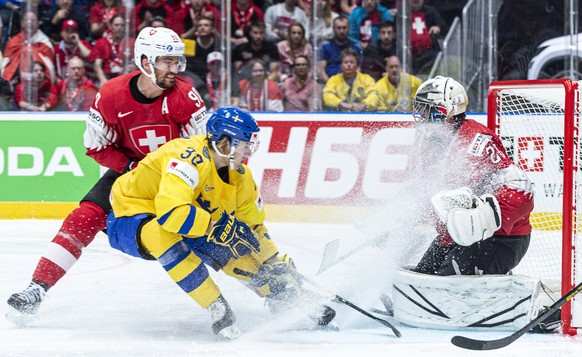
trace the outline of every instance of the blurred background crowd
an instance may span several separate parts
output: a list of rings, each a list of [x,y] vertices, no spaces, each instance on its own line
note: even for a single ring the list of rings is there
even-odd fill
[[[202,95],[209,110],[230,104],[251,110],[280,112],[351,111],[410,112],[412,97],[423,80],[438,75],[454,76],[468,89],[474,111],[483,110],[486,89],[491,80],[510,79],[566,78],[582,79],[582,53],[579,0],[48,0],[0,0],[0,111],[88,111],[100,85],[117,76],[137,70],[133,62],[133,44],[136,34],[145,27],[167,27],[179,34],[186,46],[187,69],[179,75],[195,86]]]

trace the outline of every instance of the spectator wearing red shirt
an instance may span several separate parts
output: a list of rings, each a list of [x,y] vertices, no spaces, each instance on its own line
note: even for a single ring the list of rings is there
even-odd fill
[[[197,27],[198,20],[204,17],[212,18],[214,22],[214,27],[218,34],[221,30],[221,15],[219,10],[215,7],[207,3],[207,0],[190,0],[190,5],[182,8],[176,13],[175,20],[175,24],[176,32],[183,38],[193,39],[198,36]]]
[[[114,15],[119,14],[125,14],[126,9],[124,5],[122,5],[121,0],[98,0],[90,9],[90,10],[88,19],[91,33],[93,38],[96,39],[102,37],[103,33],[108,30],[108,24]]]
[[[236,0],[231,3],[231,45],[236,46],[248,42],[247,37],[251,24],[259,21],[264,22],[264,14],[262,10],[250,0]]]
[[[437,40],[438,37],[442,37],[446,31],[446,24],[437,9],[424,4],[424,0],[410,0],[411,16],[410,14],[411,23],[412,70],[416,74],[429,72],[440,49]]]
[[[97,92],[97,87],[92,81],[85,76],[85,69],[83,60],[78,57],[74,57],[69,60],[67,67],[67,77],[57,83],[56,88],[59,102],[56,108],[57,110],[66,111],[88,111],[90,108],[93,102]]]
[[[104,37],[97,40],[91,53],[90,59],[93,63],[95,72],[101,86],[108,80],[133,70],[133,68],[129,68],[130,64],[129,62],[132,58],[134,40],[125,38],[125,20],[123,15],[118,14],[113,17],[109,26],[109,30]]]
[[[93,66],[88,61],[92,47],[87,41],[80,39],[78,31],[78,25],[76,21],[71,19],[63,21],[60,37],[61,35],[61,40],[55,48],[55,62],[57,71],[57,75],[60,79],[64,79],[67,75],[67,64],[70,59],[75,56],[79,57],[88,62],[86,64],[93,74]]]
[[[174,12],[171,6],[167,4],[165,0],[141,0],[139,4],[135,7],[133,11],[135,18],[136,33],[140,31],[145,27],[151,26],[151,23],[154,17],[159,16],[165,19],[168,28],[174,30],[175,17]]]
[[[46,76],[46,67],[42,62],[34,61],[32,68],[32,78],[21,81],[16,87],[14,96],[16,104],[21,110],[34,111],[46,111],[54,108],[58,100],[56,88]]]
[[[258,111],[281,112],[283,111],[282,95],[277,83],[267,78],[266,69],[264,62],[258,59],[254,59],[249,62],[251,73],[249,79],[244,79],[240,81],[241,94],[240,101],[240,107],[250,111]]]

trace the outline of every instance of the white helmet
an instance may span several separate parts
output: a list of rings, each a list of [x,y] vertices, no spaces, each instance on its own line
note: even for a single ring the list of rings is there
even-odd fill
[[[173,31],[167,28],[160,27],[156,28],[150,27],[145,27],[139,33],[135,42],[134,51],[134,57],[135,63],[139,69],[155,83],[156,83],[154,71],[147,73],[142,66],[142,56],[146,56],[151,67],[153,68],[156,62],[156,58],[162,56],[175,56],[179,57],[178,70],[181,72],[185,70],[186,62],[184,55],[185,50],[185,46],[178,35]]]
[[[418,89],[413,101],[413,117],[417,123],[443,123],[447,120],[465,112],[468,105],[468,98],[465,90],[463,86],[455,80],[449,77],[438,76],[424,82]]]

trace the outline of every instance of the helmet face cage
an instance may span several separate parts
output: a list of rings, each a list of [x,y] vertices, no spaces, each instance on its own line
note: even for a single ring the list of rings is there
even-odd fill
[[[446,114],[446,110],[441,106],[436,106],[428,102],[414,99],[413,104],[413,117],[416,122],[420,124],[425,123],[433,123],[438,124],[445,123],[447,117]]]
[[[413,117],[417,123],[445,123],[446,120],[465,112],[468,102],[467,95],[463,86],[453,79],[448,77],[437,76],[424,82],[418,90],[413,101]]]

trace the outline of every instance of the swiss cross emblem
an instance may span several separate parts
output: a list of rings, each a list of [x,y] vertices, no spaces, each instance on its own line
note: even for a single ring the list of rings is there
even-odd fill
[[[172,139],[170,126],[166,124],[159,124],[157,125],[147,125],[133,128],[129,130],[131,140],[136,149],[145,156],[147,154],[154,151],[167,142]]]
[[[543,137],[519,137],[517,141],[517,163],[518,167],[527,172],[539,172],[543,171],[544,151],[544,144]]]

